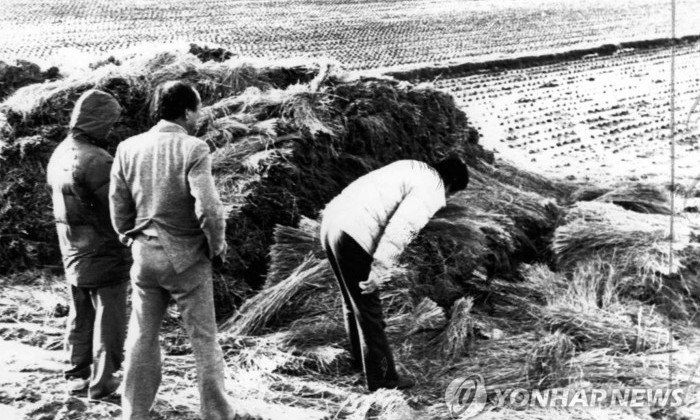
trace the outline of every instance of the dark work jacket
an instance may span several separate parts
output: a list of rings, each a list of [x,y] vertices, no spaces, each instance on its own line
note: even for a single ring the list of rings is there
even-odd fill
[[[53,208],[66,277],[71,284],[80,287],[101,287],[127,281],[131,262],[128,250],[120,242],[116,233],[111,227],[108,197],[110,172],[113,159],[107,151],[94,143],[104,139],[118,118],[122,108],[112,96],[101,91],[91,90],[82,95],[76,104],[71,120],[69,135],[53,152],[47,168],[47,178],[52,194]]]

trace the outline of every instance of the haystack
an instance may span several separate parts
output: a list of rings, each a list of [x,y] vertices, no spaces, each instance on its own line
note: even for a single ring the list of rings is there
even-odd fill
[[[368,171],[400,158],[414,158],[431,162],[455,150],[476,163],[482,151],[475,143],[476,134],[449,95],[424,87],[415,87],[388,79],[342,80],[342,74],[330,66],[267,65],[243,61],[203,62],[194,55],[181,52],[160,52],[149,55],[135,55],[107,61],[93,68],[53,82],[30,85],[21,89],[2,103],[0,113],[7,122],[5,143],[11,145],[28,136],[40,136],[48,151],[66,135],[66,127],[73,104],[82,92],[90,88],[99,88],[114,94],[126,111],[109,141],[112,150],[121,139],[148,129],[151,124],[148,107],[155,85],[166,80],[183,79],[192,82],[202,94],[204,110],[197,133],[215,149],[214,169],[218,187],[229,211],[227,238],[230,246],[229,263],[221,273],[230,281],[245,280],[256,288],[261,285],[268,268],[268,251],[274,240],[275,225],[293,226],[304,216],[315,218],[322,207],[349,182]],[[55,236],[47,213],[34,219],[41,221],[23,231],[3,223],[1,240],[4,249],[28,247],[21,242],[36,237],[48,251],[34,257],[31,252],[18,252],[29,256],[25,265],[58,265]],[[42,184],[46,155],[29,157],[39,164],[19,176],[33,179],[29,191],[34,200],[14,201],[18,183],[8,184],[2,195],[7,206],[31,213],[48,210],[48,198]],[[16,267],[11,257],[0,261],[0,271],[5,272]],[[6,171],[18,169],[12,164],[1,168],[3,179],[8,179]],[[231,313],[231,306],[219,310],[219,315]]]
[[[89,70],[50,82],[31,84],[18,90],[0,105],[0,161],[0,176],[3,181],[0,198],[4,204],[0,227],[0,246],[4,254],[0,260],[0,273],[35,266],[59,266],[57,243],[51,220],[50,203],[45,184],[45,166],[56,143],[64,138],[73,104],[82,92],[93,87],[102,89],[114,94],[126,111],[109,140],[111,151],[122,138],[147,130],[151,123],[148,104],[155,86],[164,80],[184,79],[194,83],[201,93],[205,104],[211,104],[224,97],[235,95],[252,86],[262,89],[283,88],[295,83],[312,79],[318,72],[319,67],[312,66],[284,68],[277,66],[262,67],[253,62],[203,63],[194,56],[184,53],[161,52],[149,55],[135,55],[128,60],[113,60]],[[254,134],[257,127],[250,130]]]

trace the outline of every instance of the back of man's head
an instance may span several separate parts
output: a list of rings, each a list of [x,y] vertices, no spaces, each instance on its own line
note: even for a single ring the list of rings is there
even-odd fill
[[[196,90],[190,84],[180,81],[169,81],[161,84],[156,88],[151,105],[151,111],[152,115],[156,121],[163,119],[170,121],[174,121],[180,118],[185,118],[187,110],[196,111],[200,103],[200,98]]]
[[[453,193],[464,189],[467,187],[469,180],[469,176],[468,169],[466,165],[459,156],[453,154],[437,162],[433,166],[439,174],[443,181],[447,193]]]

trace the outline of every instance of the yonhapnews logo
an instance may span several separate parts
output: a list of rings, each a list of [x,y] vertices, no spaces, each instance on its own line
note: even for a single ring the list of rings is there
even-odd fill
[[[495,407],[507,407],[513,409],[523,409],[528,407],[543,408],[580,408],[605,406],[610,407],[628,407],[632,408],[651,407],[679,407],[695,400],[696,390],[693,385],[686,388],[666,388],[662,387],[636,388],[623,387],[610,389],[594,388],[572,388],[532,389],[519,388],[493,389],[491,403]],[[482,375],[475,375],[465,378],[456,378],[448,386],[445,393],[445,402],[453,419],[466,420],[478,416],[485,408],[488,396]]]
[[[487,393],[482,375],[474,375],[466,378],[458,378],[452,381],[448,386],[445,392],[445,401],[452,417],[457,419],[467,419],[475,416],[482,412],[486,405],[487,399]]]

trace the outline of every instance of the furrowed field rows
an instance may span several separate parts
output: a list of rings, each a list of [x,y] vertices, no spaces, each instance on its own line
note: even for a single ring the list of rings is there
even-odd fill
[[[173,1],[146,0],[135,2],[124,0],[4,0],[0,14],[0,58],[44,59],[67,47],[98,54],[145,43],[206,42],[221,44],[239,55],[256,57],[329,56],[342,62],[352,69],[360,69],[451,64],[465,61],[535,53],[543,50],[566,49],[632,39],[646,39],[670,36],[670,17],[669,2],[665,0],[633,0],[622,2],[607,0],[543,0],[533,1],[511,0],[477,0],[469,1],[447,0],[342,1],[268,0],[231,1],[225,0]],[[678,0],[678,36],[695,34],[700,13],[700,1]]]
[[[593,56],[584,59],[522,69],[495,71],[438,81],[437,85],[453,94],[483,136],[482,143],[499,151],[501,156],[543,173],[580,180],[669,179],[670,97],[670,48],[641,51],[622,51],[610,57]],[[676,115],[675,139],[677,146],[679,176],[682,182],[689,183],[698,176],[697,159],[700,154],[698,120],[698,112],[691,112],[700,95],[700,43],[676,49],[675,109]]]

